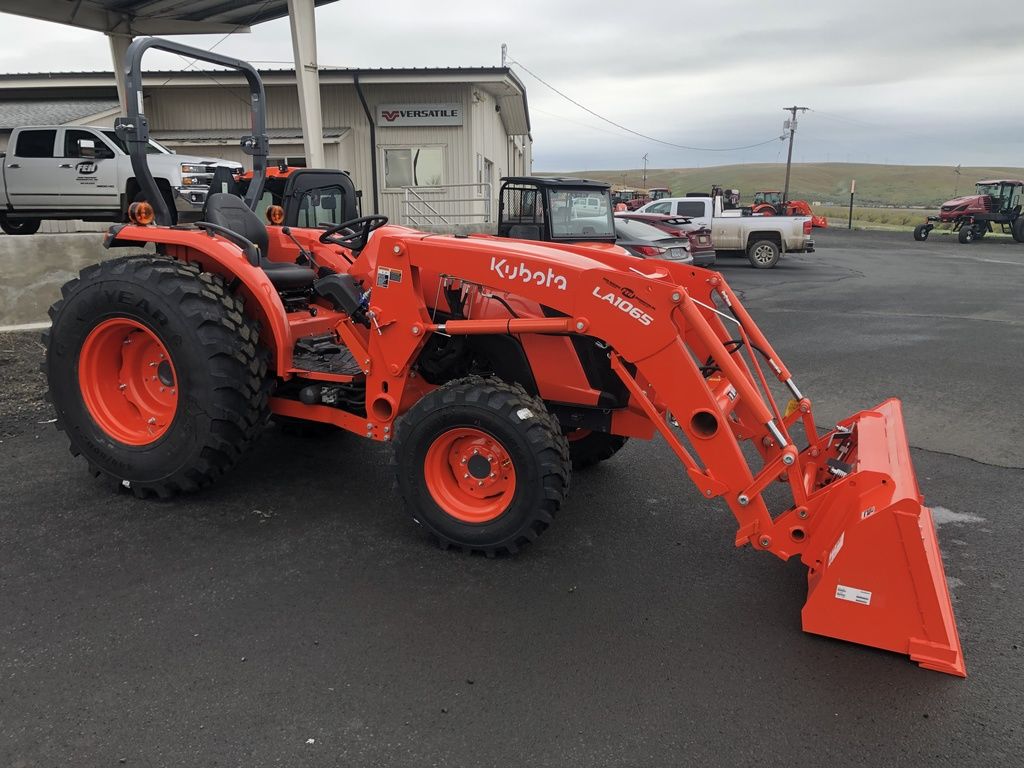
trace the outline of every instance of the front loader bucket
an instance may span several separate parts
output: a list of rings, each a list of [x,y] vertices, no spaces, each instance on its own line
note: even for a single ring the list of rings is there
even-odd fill
[[[856,414],[823,439],[831,446],[846,445],[825,471],[842,477],[818,491],[826,495],[816,513],[818,519],[802,555],[810,569],[808,598],[802,612],[803,630],[905,654],[925,668],[966,677],[965,666],[931,511],[923,505],[911,461],[899,400],[890,399],[873,409]]]

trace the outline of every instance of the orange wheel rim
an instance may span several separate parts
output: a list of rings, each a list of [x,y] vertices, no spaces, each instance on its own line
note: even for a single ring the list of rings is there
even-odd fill
[[[167,432],[177,411],[179,390],[175,368],[166,348],[155,333],[143,324],[127,318],[114,318],[103,322],[92,329],[81,348],[78,369],[79,384],[85,406],[95,423],[110,437],[124,444],[140,446],[155,442]]]
[[[463,522],[477,524],[489,522],[501,516],[509,506],[515,494],[516,476],[512,460],[504,446],[489,433],[474,428],[454,428],[443,433],[434,440],[426,454],[424,471],[427,487],[435,502],[449,515]]]

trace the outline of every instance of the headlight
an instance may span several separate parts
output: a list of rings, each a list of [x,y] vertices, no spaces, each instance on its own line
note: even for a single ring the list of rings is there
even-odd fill
[[[201,165],[182,164],[180,167],[182,174],[201,174],[210,172],[209,166]]]
[[[207,179],[196,176],[182,176],[182,186],[207,186],[208,183]]]

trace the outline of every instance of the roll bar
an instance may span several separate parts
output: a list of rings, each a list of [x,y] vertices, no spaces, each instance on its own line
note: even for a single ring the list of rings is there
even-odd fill
[[[118,117],[115,122],[115,133],[126,144],[135,176],[145,197],[153,206],[156,222],[167,227],[172,224],[171,213],[149,168],[147,153],[149,138],[148,121],[144,113],[141,60],[148,49],[154,48],[232,69],[244,74],[248,82],[250,94],[251,134],[241,138],[240,144],[244,152],[253,157],[253,177],[244,198],[246,205],[253,210],[262,195],[265,181],[269,140],[266,131],[266,101],[264,85],[258,71],[250,64],[241,60],[155,37],[138,38],[129,45],[125,58],[127,117]]]

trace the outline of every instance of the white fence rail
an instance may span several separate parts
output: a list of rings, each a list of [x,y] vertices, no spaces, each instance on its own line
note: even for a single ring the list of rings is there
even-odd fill
[[[424,187],[403,187],[404,193],[401,211],[401,224],[411,226],[446,225],[480,223],[491,223],[493,219],[492,185],[488,183],[471,183]]]

